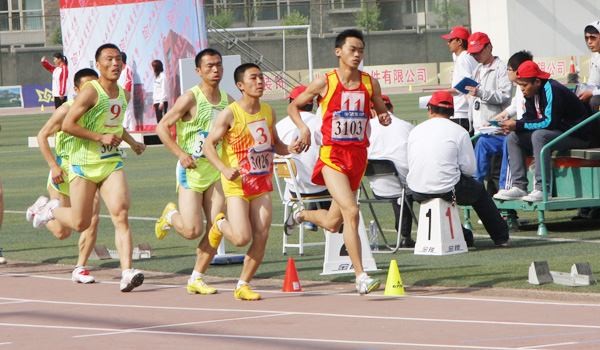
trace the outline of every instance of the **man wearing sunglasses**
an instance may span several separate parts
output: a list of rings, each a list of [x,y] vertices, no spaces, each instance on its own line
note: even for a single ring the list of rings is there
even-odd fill
[[[594,21],[586,26],[584,30],[586,45],[592,53],[589,65],[589,74],[588,85],[592,85],[596,87],[595,89],[581,92],[577,95],[581,101],[590,106],[592,114],[599,111],[600,103],[600,21]]]

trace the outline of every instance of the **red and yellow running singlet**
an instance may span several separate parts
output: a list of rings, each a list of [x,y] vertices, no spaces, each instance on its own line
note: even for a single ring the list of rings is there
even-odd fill
[[[228,181],[222,175],[222,184],[226,196],[252,196],[274,190],[271,179],[274,151],[273,128],[273,120],[270,106],[260,101],[260,111],[252,115],[245,112],[235,101],[227,107],[232,110],[234,117],[234,125],[226,133],[223,139],[221,159],[226,166],[240,169],[242,175],[234,181]]]
[[[326,95],[320,102],[322,113],[322,121],[321,132],[323,138],[321,143],[326,146],[331,145],[351,145],[365,147],[369,146],[368,134],[370,114],[371,97],[373,93],[373,89],[370,75],[361,71],[361,81],[360,86],[356,89],[350,90],[341,85],[336,69],[326,74],[328,89]]]

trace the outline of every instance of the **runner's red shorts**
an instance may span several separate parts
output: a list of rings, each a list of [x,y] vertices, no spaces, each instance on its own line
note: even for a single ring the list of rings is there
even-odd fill
[[[323,167],[327,166],[344,174],[348,177],[352,191],[358,190],[367,165],[367,152],[366,148],[358,146],[340,146],[335,145],[331,146],[322,146],[320,149],[320,156],[315,166],[312,176],[312,182],[318,185],[325,186],[325,182],[321,172]]]

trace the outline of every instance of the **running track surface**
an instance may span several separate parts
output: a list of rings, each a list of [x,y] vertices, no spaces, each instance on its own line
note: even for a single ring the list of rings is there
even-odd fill
[[[549,293],[467,289],[431,289],[407,288],[407,297],[383,297],[383,290],[362,297],[351,291],[353,287],[347,283],[320,285],[302,281],[303,293],[281,293],[281,280],[252,281],[255,290],[261,293],[263,300],[252,302],[235,301],[233,297],[234,279],[208,281],[220,290],[218,294],[206,296],[188,294],[185,288],[187,276],[147,272],[145,284],[130,293],[120,293],[118,285],[119,271],[111,269],[90,270],[100,283],[79,286],[70,281],[71,266],[11,262],[0,266],[0,349],[192,349],[375,349],[600,349],[600,297],[588,294]]]

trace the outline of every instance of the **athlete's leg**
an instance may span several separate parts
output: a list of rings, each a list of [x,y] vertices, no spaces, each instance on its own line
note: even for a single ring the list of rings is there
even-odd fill
[[[52,215],[57,222],[79,232],[82,232],[90,226],[93,212],[93,206],[94,196],[98,186],[96,183],[78,176],[70,182],[70,199],[72,207],[68,208],[64,208],[60,207],[56,208],[52,211]]]
[[[350,258],[354,267],[356,276],[362,275],[363,271],[361,242],[358,234],[359,214],[359,210],[356,198],[356,192],[352,191],[348,177],[344,174],[329,167],[323,167],[322,172],[327,188],[333,198],[333,202],[330,210],[338,208],[342,214],[344,226],[343,232],[344,242]]]
[[[80,238],[78,244],[79,248],[79,252],[78,261],[76,266],[85,266],[90,255],[95,245],[96,241],[99,221],[100,203],[100,194],[97,190],[94,197],[93,208],[93,214],[90,227],[88,227],[85,231],[81,233]]]
[[[268,233],[272,220],[272,204],[270,191],[260,196],[251,200],[250,204],[249,213],[252,235],[252,242],[245,257],[243,269],[239,279],[249,283],[255,274],[263,259],[268,237]]]
[[[183,237],[190,240],[195,239],[201,236],[204,229],[202,206],[204,198],[204,194],[179,186],[179,212],[172,215],[171,220],[172,224],[176,231],[178,233]]]
[[[63,240],[67,238],[71,235],[71,228],[61,224],[56,220],[50,220],[46,225],[47,229],[59,240]],[[48,192],[51,199],[59,199],[62,208],[67,208],[71,207],[70,197],[66,195],[61,193],[51,186],[48,186]]]
[[[119,255],[122,270],[126,270],[131,269],[132,263],[132,251],[133,247],[132,236],[128,221],[128,211],[130,207],[130,193],[125,172],[121,169],[112,172],[100,185],[100,193],[109,211],[115,230],[115,242]]]
[[[250,203],[246,200],[244,198],[232,196],[227,198],[227,219],[221,220],[220,225],[220,230],[225,238],[237,247],[244,247],[252,240],[252,230],[249,213],[250,211]]]
[[[219,213],[223,213],[225,209],[225,200],[220,180],[210,186],[204,193],[203,204],[204,212],[207,218],[207,226],[205,232],[208,232],[202,238],[197,248],[197,258],[194,270],[201,273],[205,273],[216,253],[217,249],[211,246],[208,239],[208,233],[212,224]]]

